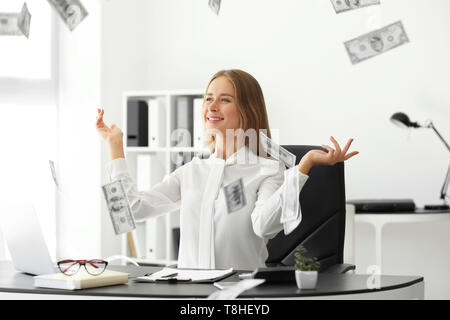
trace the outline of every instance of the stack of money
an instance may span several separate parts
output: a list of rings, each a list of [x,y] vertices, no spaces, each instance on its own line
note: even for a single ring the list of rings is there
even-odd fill
[[[136,225],[128,199],[126,195],[124,187],[122,181],[118,180],[105,185],[102,187],[105,198],[116,235],[131,231],[135,229]]]
[[[296,156],[279,145],[271,140],[267,135],[260,131],[260,142],[262,146],[265,153],[270,155],[276,159],[283,162],[286,167],[290,168],[295,166],[296,160]]]
[[[229,214],[239,210],[246,206],[246,200],[244,191],[244,187],[242,178],[241,178],[225,186],[224,187],[224,192],[226,201],[227,209]]]
[[[26,3],[24,3],[22,9],[20,13],[0,13],[0,35],[25,35],[28,39],[29,34],[31,15],[28,10]]]
[[[374,5],[380,5],[380,0],[331,0],[332,3],[336,12],[337,13],[341,13],[347,11],[369,6]]]
[[[209,0],[209,6],[213,12],[217,15],[219,15],[220,8],[221,4],[221,0]]]
[[[73,31],[78,24],[88,15],[87,11],[79,0],[48,0],[52,7],[57,11],[59,15],[63,20],[71,32]]]
[[[356,64],[360,62],[373,57],[397,47],[409,42],[409,40],[401,21],[397,22],[380,29],[371,32],[344,43],[352,64]]]

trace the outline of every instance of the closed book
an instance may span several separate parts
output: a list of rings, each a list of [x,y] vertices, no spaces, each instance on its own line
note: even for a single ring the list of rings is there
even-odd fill
[[[94,276],[89,274],[81,268],[75,275],[70,276],[60,273],[36,276],[33,277],[34,281],[34,286],[37,287],[52,288],[70,290],[74,290],[98,287],[122,284],[128,283],[128,273],[109,270],[105,270],[102,274]]]

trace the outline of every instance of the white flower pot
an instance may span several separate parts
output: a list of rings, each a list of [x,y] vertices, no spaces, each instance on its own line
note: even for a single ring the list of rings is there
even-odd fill
[[[318,275],[318,271],[307,271],[295,270],[295,276],[297,285],[299,289],[315,289],[317,284]]]

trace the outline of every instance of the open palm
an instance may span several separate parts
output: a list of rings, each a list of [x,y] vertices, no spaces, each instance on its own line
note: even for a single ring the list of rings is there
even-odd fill
[[[110,128],[103,120],[104,110],[100,109],[97,109],[98,115],[97,114],[96,124],[96,128],[101,137],[107,141],[111,141],[112,139],[117,138],[121,139],[122,137],[122,133],[120,129],[116,126],[113,123]]]
[[[347,153],[350,146],[354,139],[349,139],[347,143],[343,149],[341,149],[338,142],[333,138],[335,137],[330,137],[330,139],[334,145],[335,149],[327,145],[322,145],[323,148],[327,150],[327,152],[322,150],[312,150],[307,153],[309,160],[316,165],[333,165],[339,162],[342,162],[350,158],[359,153],[358,151],[354,151],[349,153]]]

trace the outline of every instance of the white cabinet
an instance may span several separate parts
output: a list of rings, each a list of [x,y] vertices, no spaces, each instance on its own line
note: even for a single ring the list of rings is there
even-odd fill
[[[209,157],[209,150],[202,141],[203,124],[201,120],[201,102],[204,92],[200,90],[178,90],[174,91],[151,91],[123,92],[123,128],[125,144],[125,155],[130,172],[140,190],[145,191],[161,181],[165,176],[173,171],[179,166],[191,160],[193,156]],[[152,218],[137,224],[137,228],[133,233],[138,255],[137,260],[142,263],[169,265],[177,263],[174,238],[174,228],[179,228],[179,212],[175,211],[156,218]],[[145,101],[148,106],[148,145],[142,146],[127,146],[127,111],[128,101]],[[127,238],[125,234],[122,239],[122,251],[123,255],[129,255]]]

